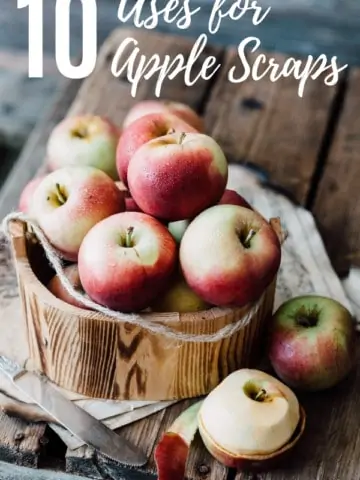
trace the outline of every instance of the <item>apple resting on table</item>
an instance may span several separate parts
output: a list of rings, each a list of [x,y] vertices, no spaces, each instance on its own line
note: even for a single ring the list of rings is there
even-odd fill
[[[170,132],[186,132],[184,133],[198,132],[194,128],[176,116],[169,113],[159,113],[144,116],[140,118],[127,127],[123,132],[118,144],[116,158],[118,173],[120,178],[127,187],[128,183],[128,168],[130,161],[138,149],[149,141],[162,137]]]
[[[349,311],[338,302],[332,299],[315,295],[308,295],[294,298],[284,303],[274,314],[270,331],[270,339],[269,354],[272,365],[276,373],[284,382],[293,387],[305,390],[321,390],[329,388],[335,385],[347,376],[354,364],[355,348],[355,327],[354,322]]]
[[[142,211],[159,218],[170,221],[174,221],[192,218],[206,208],[217,203],[223,195],[227,181],[228,173],[228,164],[223,152],[219,145],[209,136],[198,133],[173,133],[151,141],[147,143],[137,150],[130,162],[128,172],[128,179],[129,189],[133,198]]]
[[[133,212],[125,212],[110,217],[95,225],[86,236],[80,248],[78,264],[81,282],[85,291],[93,301],[112,309],[127,312],[144,310],[161,292],[165,290],[175,269],[177,252],[175,242],[165,226],[152,217],[143,213]]]
[[[116,150],[120,134],[119,129],[108,120],[99,116],[91,115],[84,115],[66,118],[55,127],[50,136],[47,147],[47,162],[50,169],[53,170],[69,166],[91,166],[102,170],[115,180],[118,179],[116,164]]]
[[[102,171],[92,167],[68,167],[54,171],[45,177],[34,192],[31,203],[30,214],[37,222],[50,242],[65,260],[76,261],[80,245],[88,231],[97,223],[107,217],[125,210],[124,195],[118,188],[113,180]]]
[[[217,205],[204,211],[193,220],[186,230],[180,245],[180,262],[183,275],[191,288],[208,303],[219,306],[236,306],[241,307],[258,299],[273,280],[279,268],[281,257],[281,247],[277,235],[269,223],[259,214],[247,208],[233,205]]]
[[[138,119],[146,115],[156,113],[170,113],[178,117],[193,127],[198,131],[202,133],[204,132],[204,125],[201,118],[192,108],[187,105],[182,103],[164,100],[144,100],[134,105],[129,111],[123,123],[123,127],[125,128]]]

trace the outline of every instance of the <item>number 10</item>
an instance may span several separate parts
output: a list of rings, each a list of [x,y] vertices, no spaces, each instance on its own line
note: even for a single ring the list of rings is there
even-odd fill
[[[57,67],[61,74],[66,77],[72,79],[77,79],[84,78],[91,74],[95,66],[97,57],[97,9],[96,0],[80,0],[82,5],[82,17],[83,21],[82,29],[83,33],[82,46],[82,59],[80,64],[75,66],[71,63],[70,54],[70,10],[71,0],[56,0],[55,27],[55,55]],[[29,47],[29,67],[28,74],[30,78],[43,78],[43,23],[44,19],[43,12],[43,0],[17,0],[17,9],[29,7]]]

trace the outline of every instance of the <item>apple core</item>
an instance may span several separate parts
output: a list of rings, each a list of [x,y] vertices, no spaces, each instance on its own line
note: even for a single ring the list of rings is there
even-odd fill
[[[302,308],[296,313],[295,318],[295,320],[297,325],[305,328],[309,328],[317,326],[319,318],[319,313],[318,311],[314,309],[307,311],[303,308]]]
[[[243,390],[246,396],[253,400],[257,402],[263,402],[269,399],[268,395],[265,389],[261,387],[254,382],[252,381],[247,381],[243,387]]]

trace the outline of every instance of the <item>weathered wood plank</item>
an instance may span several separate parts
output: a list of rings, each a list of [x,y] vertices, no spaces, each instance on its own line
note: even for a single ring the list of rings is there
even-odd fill
[[[115,123],[120,125],[129,109],[136,103],[144,99],[155,98],[155,84],[157,80],[157,74],[148,79],[141,81],[135,99],[130,94],[131,86],[126,77],[125,71],[118,79],[111,74],[111,64],[115,54],[122,41],[128,37],[132,37],[137,40],[140,51],[148,58],[156,52],[162,61],[167,54],[171,59],[181,52],[187,58],[191,52],[192,42],[187,39],[159,34],[154,32],[150,36],[148,31],[139,31],[120,29],[114,32],[104,44],[98,59],[97,66],[94,72],[83,84],[69,112],[70,115],[86,112],[108,115]],[[165,79],[161,93],[161,98],[173,100],[186,103],[199,112],[204,102],[210,82],[200,79],[191,88],[185,85],[183,76],[180,74],[171,80]],[[195,77],[207,55],[213,55],[219,59],[222,53],[221,49],[214,47],[207,47],[200,56],[193,69],[193,76]],[[127,59],[126,55],[122,58]]]
[[[20,419],[8,416],[0,411],[0,461],[4,461],[27,467],[38,467],[41,445],[44,439],[46,424],[30,424]]]
[[[336,269],[339,273],[347,273],[351,263],[360,267],[360,197],[359,193],[360,187],[360,119],[359,115],[360,103],[360,70],[353,70],[350,75],[343,110],[339,119],[337,129],[329,155],[324,166],[323,174],[317,189],[313,210],[316,217],[329,254]]]
[[[214,88],[205,113],[206,126],[211,135],[221,144],[230,160],[249,162],[261,167],[269,173],[272,182],[284,188],[301,204],[305,203],[317,162],[318,156],[336,89],[327,87],[319,80],[309,82],[306,87],[304,97],[300,98],[297,93],[299,83],[292,77],[280,79],[273,83],[266,77],[259,81],[248,79],[243,83],[233,84],[227,79],[229,68],[236,66],[236,77],[240,77],[243,70],[236,50],[232,50],[227,53],[221,75]],[[274,53],[275,60],[282,65],[287,57]]]

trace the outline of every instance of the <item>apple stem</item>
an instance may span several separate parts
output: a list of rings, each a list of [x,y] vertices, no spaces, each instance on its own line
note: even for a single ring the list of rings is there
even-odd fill
[[[128,228],[126,232],[125,244],[127,248],[129,248],[133,246],[132,239],[132,235],[134,230],[134,226],[133,228],[132,226]]]
[[[251,229],[247,235],[243,244],[245,248],[249,248],[250,247],[250,243],[251,239],[255,236],[256,232],[254,229]]]
[[[261,402],[265,400],[267,395],[267,393],[265,389],[261,389],[257,394],[254,399],[256,401]]]
[[[182,144],[186,136],[186,133],[182,132],[180,135],[179,141],[179,145],[183,145]]]
[[[59,201],[61,205],[65,204],[67,199],[63,192],[62,193],[61,188],[59,184],[57,182],[56,184],[57,196]]]

